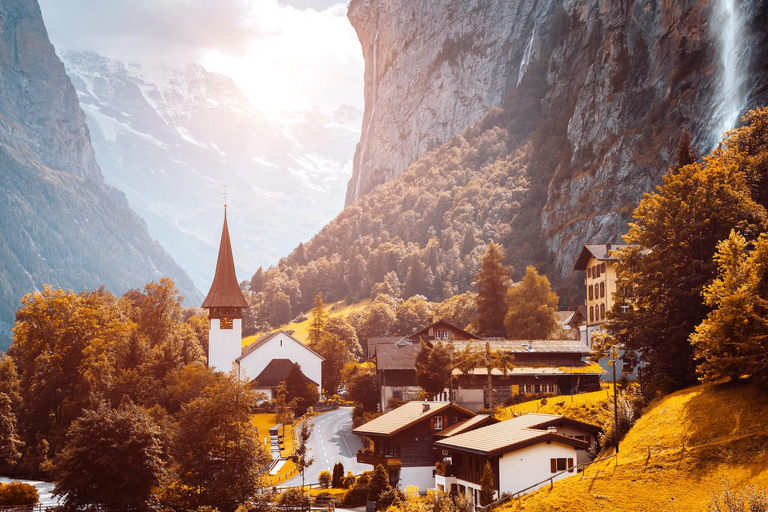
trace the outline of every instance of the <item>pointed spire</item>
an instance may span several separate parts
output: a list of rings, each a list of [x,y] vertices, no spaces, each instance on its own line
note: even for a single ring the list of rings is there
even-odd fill
[[[248,305],[241,291],[237,280],[231,246],[227,223],[226,206],[222,233],[216,269],[212,285],[209,292],[202,305],[203,308],[223,307],[238,308],[246,308]]]

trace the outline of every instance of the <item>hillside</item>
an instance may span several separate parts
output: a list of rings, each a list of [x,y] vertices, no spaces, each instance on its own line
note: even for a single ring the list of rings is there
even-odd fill
[[[186,274],[148,233],[146,225],[129,207],[124,195],[105,184],[94,156],[83,111],[79,106],[76,93],[49,41],[37,2],[33,0],[0,2],[0,199],[0,343],[0,351],[8,346],[8,335],[22,296],[47,284],[77,290],[98,288],[103,285],[117,294],[164,277],[171,277],[186,298],[193,303],[201,298]]]
[[[653,403],[621,442],[617,467],[613,459],[588,467],[586,473],[557,483],[552,490],[548,487],[504,508],[510,511],[630,511],[645,512],[651,510],[678,511],[704,511],[712,493],[719,492],[723,483],[729,482],[737,488],[747,485],[768,487],[768,453],[764,450],[768,439],[768,425],[764,422],[768,411],[768,395],[753,384],[743,382],[724,385],[706,384],[682,390]]]

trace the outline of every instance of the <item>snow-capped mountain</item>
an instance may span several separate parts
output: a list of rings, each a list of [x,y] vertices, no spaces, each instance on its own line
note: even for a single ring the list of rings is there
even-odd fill
[[[85,112],[93,146],[106,182],[125,192],[132,208],[146,220],[150,232],[189,274],[199,289],[206,292],[213,274],[221,227],[224,184],[229,192],[228,220],[240,279],[248,279],[259,265],[270,265],[313,234],[343,208],[346,184],[351,174],[353,153],[360,134],[362,113],[349,105],[328,113],[319,109],[269,115],[256,111],[230,78],[210,72],[195,64],[180,70],[156,70],[117,62],[92,53],[66,51],[61,56]]]

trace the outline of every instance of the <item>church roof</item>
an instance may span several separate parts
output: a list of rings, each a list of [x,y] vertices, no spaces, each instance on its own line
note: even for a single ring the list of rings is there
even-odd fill
[[[246,308],[248,305],[242,293],[237,280],[229,235],[225,209],[225,214],[219,251],[215,274],[210,290],[202,305],[203,308],[224,307]]]
[[[256,378],[251,381],[251,386],[258,388],[278,388],[281,382],[285,381],[294,365],[297,364],[287,359],[273,359]],[[316,385],[318,384],[308,377],[302,372],[305,378]]]

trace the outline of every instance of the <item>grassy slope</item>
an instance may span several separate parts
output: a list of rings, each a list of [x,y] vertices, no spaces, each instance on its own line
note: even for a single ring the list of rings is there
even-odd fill
[[[348,304],[344,301],[340,301],[327,305],[327,309],[329,313],[329,317],[344,317],[355,311],[366,309],[371,303],[371,299],[367,299],[353,304]],[[310,318],[302,322],[292,322],[280,327],[280,329],[287,330],[294,330],[293,336],[305,343],[308,341],[308,332],[310,324]],[[249,336],[242,339],[242,346],[246,346],[264,334],[256,334],[258,335]],[[310,317],[310,313],[306,313],[306,317]]]
[[[262,443],[269,452],[269,429],[276,424],[276,418],[275,414],[255,414],[251,416],[251,423],[259,429],[259,437]],[[277,485],[294,475],[295,463],[291,461],[287,461],[280,470],[277,475],[269,476],[269,485]],[[294,449],[292,441],[293,435],[293,425],[286,425],[284,436],[284,447],[281,451],[282,457],[287,457],[294,454]]]
[[[557,483],[506,507],[510,511],[643,511],[660,510],[705,511],[711,494],[719,490],[723,482],[728,481],[737,487],[749,484],[768,488],[768,395],[747,382],[723,385],[702,385],[677,392],[651,405],[621,443],[617,467],[613,459],[588,467],[585,473]]]

